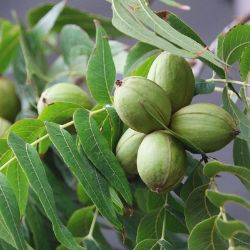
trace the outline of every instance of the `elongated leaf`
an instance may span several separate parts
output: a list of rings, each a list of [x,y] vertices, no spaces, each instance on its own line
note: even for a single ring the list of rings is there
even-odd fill
[[[15,245],[16,247],[15,241],[12,235],[8,229],[4,220],[2,217],[1,212],[0,215],[0,238],[2,242],[2,240],[4,241],[10,245],[14,247]]]
[[[0,174],[0,212],[2,220],[2,221],[13,238],[15,245],[17,249],[23,250],[27,249],[27,246],[23,235],[20,227],[19,220],[20,216],[17,202],[14,194],[8,182],[6,177],[1,173]]]
[[[227,87],[225,87],[223,93],[223,101],[224,107],[234,118],[237,121],[239,129],[240,129],[240,133],[238,137],[239,138],[245,140],[248,142],[249,142],[250,138],[250,121],[244,113],[234,104],[230,98]]]
[[[128,54],[125,67],[124,68],[124,75],[127,76],[128,76],[145,61],[151,54],[156,52],[157,50],[158,52],[157,48],[151,45],[145,43],[139,42],[138,42],[131,48]]]
[[[139,40],[156,46],[160,48],[179,55],[186,57],[195,57],[199,54],[201,54],[201,57],[207,60],[217,66],[222,67],[217,57],[207,50],[203,50],[205,48],[194,40],[182,34],[176,30],[170,25],[155,14],[148,6],[144,0],[132,0],[124,2],[120,0],[113,0],[113,25],[123,32],[130,35]],[[203,51],[203,53],[199,53],[199,52]],[[162,37],[166,39],[162,39]]]
[[[26,175],[32,188],[39,198],[47,215],[51,222],[53,226],[54,232],[58,240],[64,245],[70,249],[75,250],[83,249],[76,243],[71,234],[68,230],[62,223],[57,215],[56,210],[52,189],[47,179],[45,171],[42,163],[37,152],[34,147],[26,143],[19,137],[12,133],[8,136],[8,143],[11,148],[16,156],[19,163]]]
[[[111,25],[111,21],[108,18],[88,12],[83,12],[78,9],[67,6],[66,6],[61,13],[56,22],[53,30],[58,31],[60,31],[64,25],[69,24],[74,24],[79,26],[87,32],[90,36],[94,37],[95,35],[95,26],[93,22],[94,18],[100,21],[105,29],[108,33],[109,35],[115,37],[123,35]],[[45,4],[32,9],[28,14],[28,20],[30,25],[32,26],[36,25],[42,17],[48,13],[53,7],[55,5],[51,4]]]
[[[62,129],[59,125],[47,122],[46,125],[49,136],[51,140],[60,154],[63,159],[75,176],[85,189],[86,192],[96,205],[101,213],[113,224],[118,228],[121,229],[121,224],[116,217],[112,204],[110,195],[107,183],[103,177],[98,173],[85,156],[78,153],[77,148],[70,134],[66,130]]]
[[[36,204],[30,199],[30,200],[27,206],[25,217],[26,221],[31,233],[32,233],[32,238],[34,242],[34,246],[36,250],[43,250],[54,249],[56,245],[54,244],[58,242],[56,240],[54,237],[52,228],[48,225],[48,221],[43,215],[40,211]]]
[[[164,250],[174,250],[175,249],[172,244],[165,240],[162,239],[158,241],[158,243],[162,248]]]
[[[116,74],[115,66],[113,61],[112,56],[111,50],[108,41],[106,32],[98,21],[96,19],[95,23],[96,27],[96,47],[92,53],[88,63],[87,74],[87,83],[91,93],[95,100],[101,103],[112,103],[111,96],[111,92],[113,88],[115,80]]]
[[[204,249],[209,250],[213,250],[217,249],[224,250],[228,249],[228,246],[218,233],[215,226],[215,221],[217,217],[218,216],[214,216],[212,217],[207,219],[201,222],[194,227],[190,235],[188,243],[188,249],[191,250],[199,250]]]
[[[66,1],[61,1],[61,2],[57,4],[45,15],[38,21],[34,27],[33,26],[32,32],[36,37],[39,40],[45,37],[53,27],[58,17],[62,11],[65,5]]]
[[[224,37],[221,37],[220,44],[218,48],[218,53],[225,62],[230,65],[239,60],[244,49],[245,48],[250,45],[250,25],[246,24],[242,25],[240,25],[236,26],[229,31]]]
[[[206,82],[202,80],[198,80],[197,82],[196,80],[195,87],[195,95],[204,94],[209,94],[213,92],[215,88],[215,84],[213,83],[206,83]]]
[[[65,62],[69,65],[76,59],[74,58],[81,55],[85,55],[89,56],[91,54],[93,46],[93,42],[92,41],[89,37],[87,33],[78,26],[74,25],[70,24],[72,25],[68,25],[64,26],[60,34],[60,49],[63,56]]]
[[[243,50],[243,51],[241,55],[240,66],[240,71],[242,79],[247,82],[250,70],[250,58],[249,60],[250,54],[250,46],[249,46],[247,47]],[[250,41],[250,36],[249,39]]]
[[[145,215],[141,220],[137,230],[137,234],[136,241],[137,244],[147,239],[160,239],[161,235],[162,225],[164,216],[163,209],[159,209],[159,210],[154,211]]]
[[[221,172],[225,172],[233,174],[239,178],[246,187],[248,189],[250,189],[250,170],[243,167],[236,166],[230,165],[226,165],[216,161],[212,161],[212,162],[207,163],[204,168],[204,174],[210,177],[214,177],[215,176]]]
[[[143,250],[147,249],[154,250],[158,249],[158,243],[157,245],[158,240],[154,239],[147,239],[145,240],[144,240],[140,242],[135,246],[134,250]]]
[[[190,233],[196,225],[200,222],[204,220],[213,216],[214,215],[219,213],[219,210],[211,204],[211,203],[205,196],[205,192],[208,187],[208,185],[205,185],[198,187],[192,191],[192,192],[189,196],[186,202],[185,211],[185,218],[187,227]]]
[[[250,143],[247,142],[247,141],[237,138],[234,141],[233,151],[234,163],[234,164],[239,166],[243,166],[249,169],[250,169]]]
[[[250,210],[250,202],[249,202],[245,199],[239,196],[233,194],[229,194],[220,192],[216,192],[211,190],[207,190],[206,193],[206,195],[208,198],[215,206],[220,207],[224,206],[225,203],[230,202],[235,202]]]
[[[18,26],[12,24],[6,20],[2,19],[0,19],[0,73],[2,73],[6,70],[14,56],[16,52],[18,46],[19,36],[19,30]]]
[[[16,250],[16,248],[15,248],[3,240],[0,240],[0,250]]]
[[[79,136],[83,148],[85,152],[88,157],[93,163],[98,170],[102,173],[114,188],[120,193],[121,193],[125,200],[130,204],[132,203],[132,198],[128,182],[124,172],[118,161],[115,156],[110,149],[108,144],[105,138],[101,134],[96,123],[93,118],[89,114],[89,112],[80,109],[75,112],[74,117],[75,126]]]
[[[237,220],[231,221],[224,221],[221,219],[217,219],[216,222],[216,226],[221,235],[226,239],[228,239],[233,238],[236,234],[241,233],[247,234],[250,235],[250,229],[246,224],[242,222]]]

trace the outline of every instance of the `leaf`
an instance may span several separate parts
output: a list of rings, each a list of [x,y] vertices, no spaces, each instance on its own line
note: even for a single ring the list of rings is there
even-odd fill
[[[238,60],[239,60],[243,51],[246,46],[249,46],[250,42],[250,29],[248,24],[244,24],[242,25],[238,25],[233,28],[223,37],[221,37],[220,44],[218,48],[218,53],[220,56],[226,63],[231,65]]]
[[[149,7],[144,0],[126,1],[126,3],[120,0],[112,0],[113,13],[113,17],[112,21],[114,26],[124,33],[133,37],[143,42],[148,43],[162,49],[181,56],[186,57],[192,58],[197,57],[197,54],[201,54],[202,58],[217,66],[218,67],[222,68],[221,64],[216,56],[206,49],[201,45],[194,40],[182,34],[176,30],[170,25],[155,14]],[[204,53],[198,53],[202,51]]]
[[[30,231],[32,234],[32,238],[34,242],[34,248],[37,250],[42,250],[55,249],[55,245],[56,241],[54,237],[53,236],[53,231],[51,227],[48,223],[48,221],[43,215],[35,203],[34,203],[31,198],[27,206],[26,211],[25,218]]]
[[[210,177],[214,177],[221,172],[225,172],[230,173],[234,175],[239,178],[244,185],[245,185],[248,190],[250,189],[250,170],[243,167],[236,166],[230,165],[226,165],[221,163],[217,161],[213,161],[206,164],[203,170],[205,175],[209,176]]]
[[[20,215],[19,213],[17,201],[16,202],[15,196],[8,182],[6,177],[1,173],[0,174],[0,198],[1,196],[0,203],[0,212],[2,220],[2,223],[4,223],[6,229],[10,234],[14,241],[15,245],[16,248],[21,250],[26,249],[27,249],[27,246],[22,233],[19,222]]]
[[[16,248],[15,248],[3,240],[0,240],[0,250],[16,250]]]
[[[219,232],[225,239],[229,239],[233,238],[236,234],[241,233],[247,234],[250,235],[250,228],[244,223],[238,220],[228,221],[223,221],[223,220],[218,218],[216,221],[216,226]]]
[[[250,138],[250,121],[244,113],[234,104],[230,98],[227,87],[225,87],[223,93],[223,97],[222,95],[223,100],[224,108],[231,114],[238,124],[239,130],[240,128],[240,133],[238,136],[238,138],[245,140],[248,142]]]
[[[188,249],[191,250],[198,250],[202,249],[211,250],[217,249],[224,250],[228,249],[228,247],[224,240],[221,238],[216,229],[215,225],[215,221],[217,217],[218,216],[214,216],[212,217],[207,219],[197,224],[193,229],[189,237],[188,245]]]
[[[93,217],[93,207],[85,207],[75,211],[71,216],[68,222],[67,221],[67,226],[70,231],[73,235],[75,237],[83,237],[87,235],[89,231]]]
[[[52,142],[60,154],[64,161],[84,188],[86,192],[96,205],[102,215],[107,218],[110,222],[118,228],[121,229],[121,224],[116,217],[114,209],[112,205],[107,183],[105,180],[95,169],[88,160],[84,154],[79,155],[76,145],[71,136],[66,130],[62,129],[59,125],[47,122],[46,125],[49,136]]]
[[[115,80],[116,74],[115,66],[113,60],[111,50],[107,38],[107,34],[99,22],[99,21],[95,20],[96,30],[96,44],[95,48],[92,53],[89,60],[87,70],[87,84],[90,90],[91,94],[95,100],[101,103],[112,103],[111,92],[113,88]]]
[[[65,25],[62,29],[60,35],[60,50],[66,64],[70,65],[74,61],[76,56],[84,55],[88,56],[92,53],[93,43],[88,34],[78,26],[71,24],[68,25]]]
[[[61,13],[64,8],[66,1],[61,1],[61,2],[57,4],[47,13],[40,19],[32,29],[32,32],[38,40],[40,40],[47,36],[50,31],[53,27],[57,19]]]
[[[0,215],[0,241],[4,241],[10,245],[14,247],[16,245],[15,242],[14,238],[13,237],[9,231],[3,218],[2,217],[1,212]]]
[[[11,133],[8,138],[8,143],[15,155],[19,163],[26,175],[32,188],[39,198],[45,211],[47,216],[50,220],[53,226],[54,232],[58,240],[64,245],[72,250],[76,249],[77,250],[82,248],[76,243],[71,234],[67,229],[62,223],[57,215],[56,210],[52,189],[47,179],[43,164],[42,163],[37,152],[34,147],[26,143],[19,137],[15,134]]]
[[[17,161],[15,161],[7,168],[6,175],[6,176],[15,194],[19,208],[20,212],[20,216],[22,217],[25,213],[28,198],[29,188],[29,184],[27,179],[23,171]]]
[[[196,81],[195,86],[195,95],[205,94],[209,94],[214,92],[215,87],[215,83],[208,83],[201,79],[201,80]]]
[[[215,206],[220,207],[224,206],[225,203],[231,202],[235,202],[250,210],[250,202],[249,202],[245,199],[237,195],[224,193],[220,192],[216,192],[211,190],[207,190],[206,193],[207,198],[212,202]]]
[[[162,239],[158,241],[158,243],[162,248],[164,250],[174,250],[175,249],[172,244],[171,244],[167,241],[163,239]]]
[[[192,191],[192,192],[189,196],[186,202],[185,210],[185,218],[187,227],[190,233],[196,225],[200,222],[213,216],[214,215],[219,213],[219,210],[215,207],[213,205],[210,201],[206,198],[205,193],[208,187],[208,185],[205,185],[198,187]]]
[[[58,32],[59,31],[67,24],[74,24],[79,26],[88,33],[91,37],[95,36],[95,27],[93,21],[95,19],[99,20],[109,35],[114,37],[121,36],[121,33],[117,30],[111,25],[111,21],[108,18],[88,12],[83,12],[78,9],[67,6],[62,10],[62,11],[56,22],[54,26],[54,30]],[[44,4],[29,11],[27,16],[29,24],[32,26],[36,25],[37,22],[47,13],[52,9],[54,5],[52,4]]]
[[[144,63],[142,64],[131,73],[131,75],[136,76],[141,76],[146,78],[150,69],[150,68],[157,56],[157,54],[153,55],[146,59]]]
[[[124,172],[118,161],[115,156],[110,149],[108,144],[105,138],[101,134],[96,123],[93,118],[89,114],[89,112],[80,109],[75,112],[74,117],[74,121],[76,129],[80,139],[81,144],[85,152],[88,157],[93,163],[97,169],[101,172],[114,188],[116,190],[123,196],[126,201],[130,204],[132,203],[132,198],[128,182]]]
[[[73,117],[73,115],[76,110],[82,106],[75,104],[72,103],[56,102],[44,108],[42,112],[39,116],[38,119],[45,121],[55,122],[56,123],[61,124],[65,122],[69,121],[69,119]]]
[[[247,82],[249,74],[250,68],[250,59],[249,61],[250,53],[250,46],[246,47],[245,47],[241,55],[240,62],[240,71],[242,80]],[[249,35],[249,39],[250,41],[250,37]]]
[[[18,46],[19,38],[19,27],[15,25],[14,25],[8,21],[3,19],[0,19],[0,73],[3,73],[8,67],[16,52]]]
[[[143,63],[151,54],[156,52],[157,50],[157,48],[151,45],[145,43],[139,42],[138,42],[131,48],[128,54],[125,67],[124,68],[124,75],[127,76],[131,75],[131,73]]]
[[[144,240],[138,243],[133,250],[142,250],[149,249],[151,250],[158,249],[154,247],[157,245],[157,241],[159,240],[153,239],[147,239],[145,240]]]
[[[233,150],[234,164],[239,166],[243,166],[249,169],[250,169],[250,144],[246,141],[239,138],[236,138],[234,141]]]
[[[136,241],[137,244],[147,239],[160,239],[161,235],[162,226],[163,222],[164,214],[162,209],[147,213],[141,220],[137,230],[137,234]]]

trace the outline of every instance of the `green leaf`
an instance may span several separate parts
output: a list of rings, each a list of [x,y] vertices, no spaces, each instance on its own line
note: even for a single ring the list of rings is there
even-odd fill
[[[167,241],[163,239],[162,239],[158,241],[158,243],[162,248],[164,250],[174,250],[175,249],[172,244],[171,244]]]
[[[186,202],[185,211],[185,218],[187,227],[190,233],[196,225],[200,222],[204,220],[213,216],[214,215],[219,213],[219,210],[211,204],[211,202],[206,198],[205,193],[208,187],[208,185],[205,185],[198,187],[192,191],[192,192],[189,196]]]
[[[6,152],[7,150],[8,152],[9,148],[7,143],[7,139],[0,138],[0,159]]]
[[[1,212],[0,215],[0,239],[6,242],[12,246],[16,246],[15,241],[13,237],[9,231],[3,218],[2,217]]]
[[[29,188],[29,184],[24,172],[16,160],[7,168],[6,175],[6,176],[15,194],[19,208],[21,218],[25,213],[25,211],[28,199]]]
[[[27,249],[27,246],[23,236],[19,222],[20,216],[17,202],[14,194],[8,182],[6,177],[1,173],[0,174],[0,198],[1,196],[0,203],[0,211],[1,217],[6,229],[10,234],[14,241],[15,245],[16,248],[21,250],[26,249]]]
[[[144,240],[138,243],[133,250],[143,250],[147,249],[154,250],[158,249],[158,247],[156,248],[158,240],[154,239],[148,239]]]
[[[223,60],[228,64],[232,65],[235,62],[240,59],[242,53],[245,48],[245,47],[250,45],[250,25],[246,24],[242,25],[240,25],[236,26],[229,31],[224,37],[221,37],[220,44],[218,48],[218,53]]]
[[[0,250],[16,250],[16,248],[15,248],[3,240],[0,240]]]
[[[95,121],[89,114],[89,112],[80,109],[75,112],[74,117],[75,126],[81,142],[83,148],[85,152],[88,157],[93,163],[98,170],[102,173],[114,188],[123,196],[126,201],[130,204],[132,203],[132,198],[128,182],[124,172],[118,161],[115,156],[110,149],[107,141],[101,134]]]
[[[47,220],[43,215],[35,203],[34,203],[31,198],[27,206],[26,211],[25,218],[30,231],[32,234],[32,238],[34,242],[34,248],[37,250],[42,250],[55,249],[55,246],[56,240],[53,236],[53,231]]]
[[[62,223],[57,215],[56,210],[52,189],[47,179],[43,164],[42,163],[37,152],[34,147],[26,143],[19,137],[15,134],[11,133],[8,138],[8,143],[15,155],[19,163],[26,175],[32,188],[39,198],[47,215],[51,222],[53,226],[54,232],[58,240],[64,245],[73,250],[75,249],[78,250],[82,248],[76,243],[71,234],[67,229]]]
[[[201,80],[196,81],[195,86],[195,95],[205,94],[209,94],[214,92],[215,86],[215,84],[213,83],[208,83],[201,79]]]
[[[71,24],[69,25],[65,25],[62,30],[60,34],[60,50],[66,64],[71,65],[73,61],[74,62],[75,58],[81,55],[85,55],[88,56],[92,53],[93,43],[88,34],[78,26]]]
[[[146,59],[151,56],[152,53],[156,53],[158,51],[157,48],[151,45],[145,43],[139,42],[138,42],[131,48],[128,54],[125,67],[124,68],[124,76],[128,76],[131,75],[132,72],[142,64],[143,64]]]
[[[55,103],[54,103],[45,107],[41,114],[40,114],[38,118],[43,121],[48,121],[57,123],[61,124],[65,122],[69,121],[69,119],[73,117],[73,115],[76,110],[82,106],[75,104],[71,103],[57,102]]]
[[[96,30],[96,44],[95,48],[92,53],[89,60],[87,70],[87,84],[90,90],[91,94],[95,100],[101,103],[112,103],[111,92],[113,88],[115,80],[116,74],[115,66],[113,60],[111,50],[108,41],[107,34],[99,22],[99,21],[95,20]]]
[[[19,38],[19,27],[10,23],[9,21],[2,19],[0,19],[0,73],[3,73],[8,67],[16,52],[18,46]]]
[[[219,232],[225,239],[229,239],[233,238],[236,234],[241,233],[242,233],[250,235],[250,228],[244,223],[238,220],[229,221],[225,221],[221,219],[218,218],[216,221],[216,226]]]
[[[221,64],[218,58],[208,50],[204,50],[204,46],[201,45],[194,40],[182,34],[175,29],[169,24],[156,15],[149,7],[144,0],[126,1],[126,2],[119,0],[112,1],[113,13],[113,17],[112,21],[114,26],[126,34],[131,36],[143,42],[148,43],[162,49],[181,56],[186,57],[192,58],[196,57],[199,52],[203,51],[201,57],[216,66],[222,68]]]
[[[75,237],[83,237],[87,235],[89,231],[93,217],[93,206],[91,207],[86,207],[76,210],[71,216],[68,222],[67,221],[67,226],[70,231],[73,235]]]
[[[250,169],[250,144],[246,141],[239,138],[236,138],[234,141],[233,150],[234,164],[239,166],[243,166],[249,169]]]
[[[206,164],[203,170],[205,175],[209,176],[210,177],[214,177],[221,172],[225,172],[230,173],[234,175],[240,179],[242,183],[246,186],[247,189],[250,189],[250,170],[245,168],[246,167],[242,167],[230,165],[226,165],[221,163],[217,161],[213,161]]]
[[[109,35],[114,37],[121,36],[121,33],[117,30],[111,25],[111,21],[107,18],[88,12],[83,12],[78,9],[73,8],[68,6],[66,6],[61,13],[59,17],[58,17],[54,26],[54,30],[56,31],[60,31],[65,24],[74,24],[79,26],[84,30],[91,36],[95,36],[95,27],[93,21],[95,19],[99,20]],[[50,4],[45,4],[30,10],[27,17],[30,25],[33,26],[47,13],[52,9],[54,5]]]
[[[142,64],[131,73],[131,75],[136,76],[141,76],[146,78],[150,69],[150,68],[157,56],[157,54],[155,54],[146,59],[144,63]]]
[[[107,218],[110,222],[120,229],[121,228],[121,224],[116,217],[114,209],[112,205],[110,194],[108,188],[107,182],[105,180],[95,169],[88,160],[87,157],[83,154],[80,155],[78,151],[74,141],[72,137],[66,130],[62,129],[59,125],[52,123],[47,122],[46,125],[49,136],[52,142],[53,143],[63,159],[75,176],[85,189],[86,192],[96,205],[102,215]]]
[[[250,46],[249,46],[245,48],[244,49],[241,55],[240,64],[240,71],[242,80],[247,82],[249,74],[250,68],[250,59],[249,61],[250,53]]]
[[[38,40],[40,40],[47,36],[50,31],[53,27],[57,19],[63,10],[66,3],[65,1],[61,1],[61,2],[57,4],[45,15],[40,19],[32,29],[32,32]]]
[[[197,224],[193,229],[189,237],[188,244],[188,249],[191,250],[199,250],[204,249],[209,250],[213,250],[217,249],[224,250],[228,249],[228,247],[224,240],[221,237],[216,229],[215,222],[217,216],[213,216],[213,217],[207,219]]]
[[[207,190],[206,193],[207,198],[216,206],[219,207],[225,206],[223,205],[229,202],[235,202],[250,210],[250,202],[249,202],[245,199],[237,195],[224,193],[220,192],[216,192],[211,190]]]
[[[234,118],[237,121],[239,129],[240,129],[240,133],[238,136],[238,138],[245,140],[248,142],[249,142],[250,138],[250,121],[244,113],[234,104],[230,98],[227,87],[225,87],[223,93],[223,101],[224,107]]]
[[[137,234],[136,241],[137,244],[147,239],[160,239],[163,221],[164,216],[163,209],[161,209],[146,214],[141,220],[137,230]]]

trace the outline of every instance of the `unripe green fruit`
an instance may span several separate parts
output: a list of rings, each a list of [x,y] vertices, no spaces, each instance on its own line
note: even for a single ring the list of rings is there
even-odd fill
[[[130,177],[132,177],[138,173],[137,168],[136,162],[137,160],[137,155],[138,149],[143,139],[146,135],[142,133],[137,132],[131,129],[127,129],[120,139],[117,145],[116,152],[116,156],[118,160],[121,164],[126,174]]]
[[[13,121],[15,120],[16,116],[20,110],[20,102],[16,93],[14,85],[11,80],[10,80],[6,78],[0,77],[0,116],[12,122]]]
[[[1,117],[0,118],[0,137],[3,137],[8,129],[11,125],[11,123],[5,119]]]
[[[173,190],[180,182],[184,175],[186,167],[186,154],[184,149],[182,145],[175,140],[172,136],[167,134],[162,131],[156,131],[146,136],[139,147],[137,159],[137,166],[138,172],[141,178],[146,185],[154,192],[169,191]]]
[[[41,114],[44,108],[51,104],[58,102],[63,102],[76,104],[82,107],[88,109],[92,109],[93,105],[85,91],[79,87],[75,85],[67,83],[59,83],[45,90],[42,94],[39,100],[37,105],[38,113]]]
[[[156,130],[162,129],[169,124],[171,113],[171,104],[167,95],[165,91],[159,86],[153,82],[143,77],[136,76],[126,78],[121,81],[116,82],[117,86],[114,95],[114,105],[117,112],[122,121],[128,126],[136,131],[141,132],[146,134]]]
[[[159,85],[165,90],[169,97],[172,105],[172,112],[175,112],[181,108],[190,104],[194,95],[195,87],[195,81],[193,73],[191,68],[185,59],[176,55],[165,52],[162,52],[155,60],[150,68],[147,78],[153,81]]]
[[[219,150],[225,146],[239,134],[239,131],[234,120],[228,112],[216,105],[207,103],[198,103],[183,108],[177,112],[172,116],[171,129],[175,132],[189,140],[196,146],[203,150],[205,152],[213,152]]]

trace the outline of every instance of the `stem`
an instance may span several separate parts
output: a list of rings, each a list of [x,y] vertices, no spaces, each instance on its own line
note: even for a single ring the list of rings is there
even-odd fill
[[[88,237],[93,237],[94,228],[95,226],[98,214],[98,209],[96,208],[93,219],[91,225],[88,235]]]
[[[48,138],[49,136],[50,135],[46,134],[45,135],[39,138],[30,144],[30,145],[34,146],[38,144],[42,141]],[[3,170],[11,163],[16,159],[16,156],[13,157],[0,167],[0,173]],[[61,128],[66,128],[71,126],[74,125],[74,121],[73,120],[69,122],[64,124],[60,125]],[[104,108],[99,109],[94,111],[90,111],[90,115],[92,115],[105,111],[103,110],[107,110]]]
[[[211,78],[204,81],[208,83],[210,82],[214,82],[229,83],[237,84],[239,85],[246,86],[250,87],[250,84],[245,83],[245,82],[233,80],[221,79],[219,79]]]

